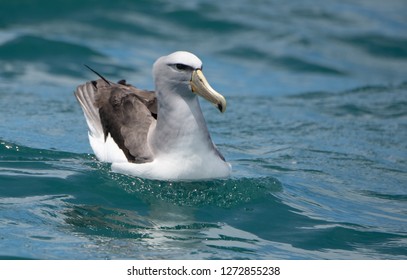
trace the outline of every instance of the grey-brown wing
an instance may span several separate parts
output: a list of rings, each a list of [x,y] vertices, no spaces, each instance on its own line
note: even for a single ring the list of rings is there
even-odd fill
[[[100,79],[99,80],[90,82],[82,86],[79,86],[75,94],[83,107],[86,115],[85,109],[81,101],[81,96],[85,95],[89,99],[93,100],[93,107],[89,111],[97,111],[99,115],[92,118],[95,119],[99,118],[105,139],[105,141],[109,133],[130,162],[140,163],[149,162],[154,159],[147,143],[147,137],[150,126],[154,122],[157,115],[157,107],[155,93],[151,91],[146,91],[138,89],[121,81],[116,84]],[[77,93],[82,91],[82,95]]]

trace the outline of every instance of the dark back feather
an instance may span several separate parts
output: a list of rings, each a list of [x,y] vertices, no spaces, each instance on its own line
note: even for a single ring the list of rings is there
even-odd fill
[[[149,162],[153,160],[152,154],[147,143],[147,136],[151,124],[157,117],[157,107],[155,93],[151,91],[140,90],[128,84],[123,80],[118,83],[107,82],[104,78],[99,80],[92,82],[95,91],[94,98],[94,105],[98,108],[105,139],[105,141],[109,133],[118,146],[124,153],[129,162],[140,163]]]

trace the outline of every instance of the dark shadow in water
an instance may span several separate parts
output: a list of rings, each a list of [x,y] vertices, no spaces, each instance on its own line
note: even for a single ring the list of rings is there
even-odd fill
[[[281,191],[282,187],[280,182],[276,179],[271,177],[251,178],[233,178],[222,180],[198,181],[197,182],[191,181],[177,182],[148,180],[119,175],[114,176],[124,190],[130,194],[138,196],[147,202],[152,202],[158,200],[180,206],[190,206],[195,207],[211,205],[224,208],[229,208],[261,198],[270,193]]]

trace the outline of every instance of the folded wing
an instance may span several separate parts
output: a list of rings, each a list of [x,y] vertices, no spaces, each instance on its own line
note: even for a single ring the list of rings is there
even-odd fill
[[[97,138],[104,138],[104,142],[110,134],[114,141],[124,154],[129,162],[140,163],[150,162],[153,158],[150,148],[147,142],[147,137],[151,124],[156,121],[157,115],[157,110],[156,97],[154,91],[147,91],[138,89],[128,84],[123,80],[117,83],[113,83],[104,79],[101,79],[78,86],[75,95],[79,102],[84,112],[91,136]]]

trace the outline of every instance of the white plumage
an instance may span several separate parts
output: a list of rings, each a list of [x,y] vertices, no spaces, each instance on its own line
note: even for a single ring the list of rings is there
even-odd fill
[[[111,162],[113,171],[145,178],[165,180],[197,180],[229,177],[231,172],[231,165],[226,162],[211,140],[199,103],[198,95],[202,96],[216,106],[222,112],[226,109],[226,103],[225,98],[211,88],[202,73],[202,62],[193,54],[186,52],[177,52],[160,58],[154,63],[153,72],[155,84],[155,92],[143,91],[122,82],[117,84],[110,82],[103,78],[97,81],[89,82],[78,87],[75,94],[83,109],[89,129],[89,138],[90,144],[96,156],[100,161]]]

